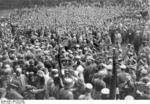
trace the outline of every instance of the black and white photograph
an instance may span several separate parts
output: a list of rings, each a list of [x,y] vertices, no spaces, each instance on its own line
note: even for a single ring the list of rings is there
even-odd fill
[[[0,0],[0,100],[2,104],[8,104],[7,101],[14,100],[18,101],[33,100],[93,100],[150,100],[150,0]],[[12,103],[15,104],[26,104],[24,103]]]

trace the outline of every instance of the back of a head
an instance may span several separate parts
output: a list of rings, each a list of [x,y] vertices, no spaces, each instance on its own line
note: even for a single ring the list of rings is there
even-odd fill
[[[107,88],[103,88],[101,91],[101,98],[104,99],[108,99],[109,98],[110,90]]]
[[[134,97],[130,95],[128,95],[123,99],[126,100],[134,100]]]
[[[89,83],[85,84],[85,85],[87,93],[90,93],[92,91],[93,87],[91,83]]]

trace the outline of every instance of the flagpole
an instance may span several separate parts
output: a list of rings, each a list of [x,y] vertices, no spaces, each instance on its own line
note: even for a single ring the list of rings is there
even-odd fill
[[[116,62],[116,50],[114,47],[113,52],[113,65],[112,78],[110,92],[110,99],[116,99],[116,93],[117,79],[117,75]]]

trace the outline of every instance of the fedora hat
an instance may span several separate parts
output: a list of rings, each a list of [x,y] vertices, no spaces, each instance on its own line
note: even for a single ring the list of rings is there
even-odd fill
[[[64,87],[67,88],[72,88],[73,87],[75,83],[73,79],[69,78],[65,78],[64,81]]]

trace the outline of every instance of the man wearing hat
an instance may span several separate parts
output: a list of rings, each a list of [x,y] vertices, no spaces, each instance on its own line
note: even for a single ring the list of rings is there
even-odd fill
[[[74,71],[75,69],[78,73],[78,77],[83,80],[81,81],[84,81],[84,74],[83,73],[85,69],[85,67],[81,60],[81,58],[78,54],[75,58],[76,59],[74,65],[73,64],[74,68]]]
[[[109,88],[111,87],[111,83],[112,75],[112,68],[113,70],[112,65],[107,65],[107,67],[106,67],[102,70],[106,70],[106,75],[104,79],[105,83],[106,83],[106,87]]]
[[[146,60],[146,58],[141,58],[139,61],[138,65],[138,69],[136,70],[137,78],[138,76],[137,80],[139,80],[142,76],[143,75],[145,74],[143,73],[148,74],[148,66]]]
[[[75,46],[77,43],[77,39],[76,34],[73,34],[73,37],[70,37],[68,44],[69,47],[71,48],[75,47]]]
[[[12,81],[10,82],[18,86],[18,89],[17,87],[16,91],[23,96],[26,96],[27,92],[26,94],[27,89],[28,89],[32,88],[30,89],[35,88],[33,86],[29,85],[27,81],[28,81],[28,79],[25,75],[25,74],[22,73],[22,69],[20,66],[16,67],[15,73],[16,72],[14,76],[13,77]]]
[[[49,97],[53,97],[57,98],[59,89],[60,89],[60,81],[58,71],[57,69],[52,69],[51,72],[51,76],[49,76],[49,74],[48,70],[46,74],[45,72],[45,78],[44,76],[45,82],[44,88],[45,90],[45,99],[48,99]]]
[[[83,73],[85,69],[84,68],[81,64],[77,64],[79,65],[76,67],[76,70],[78,73],[79,78],[84,82],[85,82],[84,77],[84,73]]]
[[[107,31],[104,33],[105,38],[104,36],[105,40],[104,38],[105,41],[106,46],[107,45],[111,45],[111,39]]]
[[[99,71],[99,72],[95,74],[93,80],[92,79],[93,89],[93,94],[92,92],[93,99],[101,99],[100,93],[103,88],[106,88],[106,84],[103,80],[106,74],[104,71]]]
[[[39,70],[37,73],[38,78],[36,79],[37,83],[36,81],[36,86],[37,88],[30,91],[35,94],[35,98],[38,99],[48,99],[49,97],[49,90],[50,92],[49,87],[50,89],[51,85],[53,85],[53,81],[52,78],[49,77],[49,72],[46,72],[42,70]]]
[[[59,74],[58,69],[52,69],[51,72],[51,77],[53,78],[54,82],[55,85],[58,86],[59,86]]]
[[[128,34],[127,35],[128,39],[128,43],[132,44],[133,40],[135,35],[132,29],[130,29],[129,31],[128,29]]]
[[[146,82],[145,88],[146,86],[145,91],[141,92],[139,91],[137,92],[139,96],[136,97],[136,99],[145,100],[150,100],[150,86],[149,81],[147,84]]]
[[[64,81],[64,88],[61,88],[59,94],[59,99],[66,100],[73,100],[74,98],[74,97],[72,90],[73,86],[74,88],[74,83],[75,83],[73,79],[69,78],[65,78]]]
[[[122,42],[122,37],[120,33],[118,32],[120,31],[116,31],[115,36],[115,41],[117,44],[121,44]]]
[[[92,84],[88,83],[86,84],[85,85],[85,90],[86,90],[84,95],[80,95],[79,98],[81,100],[92,100],[91,91],[92,93],[93,88]]]
[[[137,31],[133,41],[133,44],[136,51],[137,54],[139,50],[139,49],[142,44],[142,38],[141,31]]]
[[[93,77],[95,72],[97,72],[98,68],[96,62],[95,64],[94,60],[92,56],[88,56],[86,60],[85,66],[84,75],[85,83],[91,83]]]
[[[124,99],[125,95],[129,93],[130,93],[134,92],[132,91],[134,87],[133,84],[133,80],[130,74],[126,72],[127,67],[123,64],[123,65],[120,66],[121,70],[121,71],[122,72],[118,73],[117,77],[118,75],[117,79],[118,77],[117,82],[118,80],[118,85],[120,93],[120,99]]]
[[[4,71],[5,75],[4,74],[5,78],[4,78],[2,83],[2,87],[6,88],[6,98],[11,99],[23,99],[23,96],[19,93],[17,89],[18,89],[19,85],[17,82],[17,84],[12,82],[13,80],[14,75],[13,74],[13,70],[9,65],[5,65],[5,73]]]

